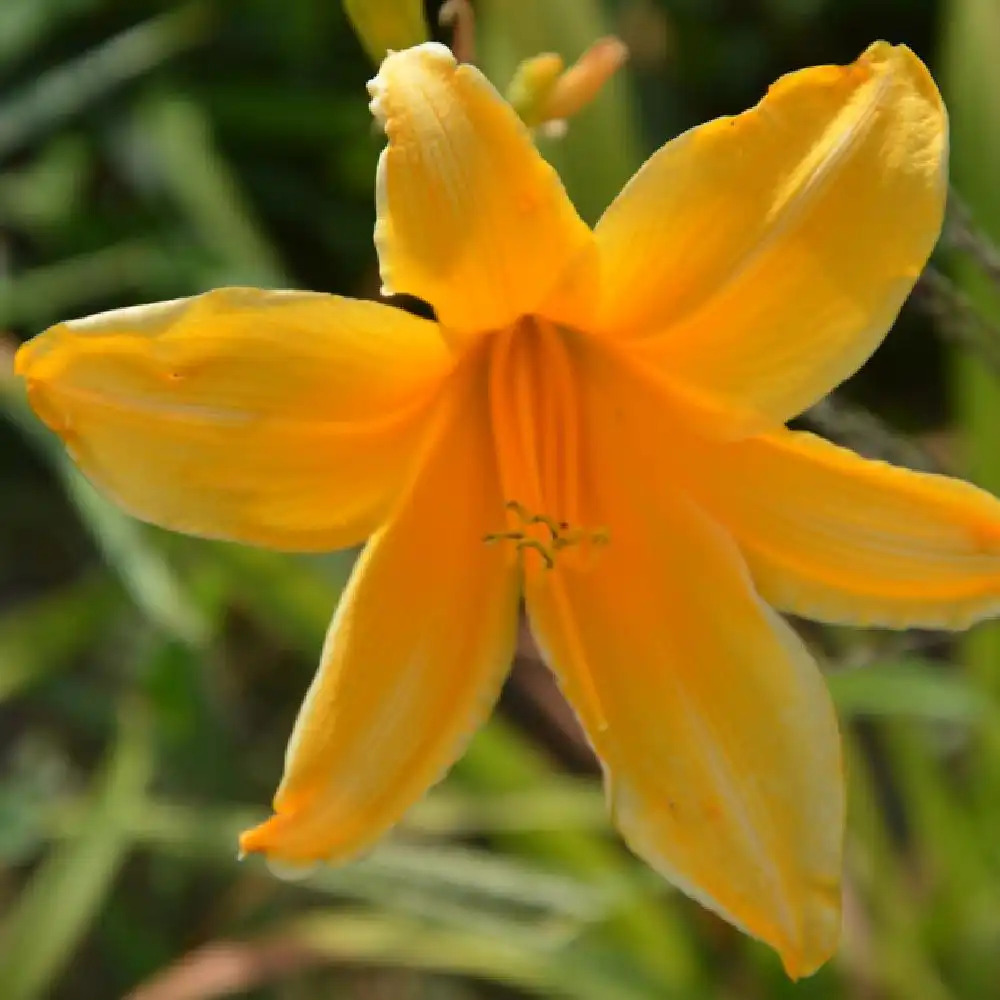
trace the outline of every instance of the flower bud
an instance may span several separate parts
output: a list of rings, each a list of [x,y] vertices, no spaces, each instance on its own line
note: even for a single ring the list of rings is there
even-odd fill
[[[547,126],[557,122],[564,122],[578,113],[594,99],[608,80],[626,61],[629,52],[621,40],[611,35],[597,41],[567,70],[560,56],[552,53],[544,53],[523,61],[516,71],[507,93],[508,98],[526,124],[532,127]]]

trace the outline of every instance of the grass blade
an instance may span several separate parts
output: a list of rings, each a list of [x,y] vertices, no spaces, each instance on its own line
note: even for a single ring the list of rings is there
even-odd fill
[[[128,832],[130,819],[141,807],[151,766],[145,732],[140,721],[132,717],[123,726],[119,740],[107,760],[86,812],[73,837],[52,851],[30,881],[5,920],[0,955],[0,976],[4,1000],[35,1000],[44,996],[64,968],[100,909],[132,842]]]

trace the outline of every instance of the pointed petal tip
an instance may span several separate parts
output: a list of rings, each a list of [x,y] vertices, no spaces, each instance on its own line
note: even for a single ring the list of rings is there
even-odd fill
[[[316,809],[300,803],[295,809],[276,812],[263,822],[241,833],[238,839],[238,853],[241,859],[250,855],[261,855],[270,871],[284,880],[300,880],[312,874],[322,865],[344,865],[363,858],[386,833],[386,828],[377,828],[367,823],[334,823],[316,813]]]
[[[1000,500],[975,486],[944,476],[917,472],[868,459],[807,432],[784,430],[730,445],[699,441],[684,457],[700,502],[735,536],[763,600],[782,611],[824,622],[891,628],[963,630],[975,622],[1000,615]],[[678,435],[674,445],[680,453],[686,447]]]
[[[839,881],[819,884],[805,890],[805,896],[799,903],[797,935],[787,942],[773,942],[787,975],[794,981],[811,976],[819,970],[836,952],[841,937],[841,889]]]
[[[904,60],[910,63],[916,63],[923,67],[922,62],[907,45],[891,43],[884,39],[877,39],[870,44],[861,54],[853,65],[867,65],[898,60]]]
[[[16,375],[26,378],[35,349],[33,346],[34,341],[29,341],[19,346],[15,353],[14,360],[14,371]]]
[[[434,41],[427,41],[418,45],[396,51],[389,51],[380,68],[380,73],[387,63],[393,67],[420,62],[442,66],[457,66],[457,60],[451,49],[445,44]]]
[[[318,861],[317,855],[302,850],[301,845],[294,849],[290,843],[292,837],[294,824],[289,814],[275,813],[263,822],[252,828],[241,833],[238,842],[239,853],[243,857],[253,854],[262,854],[269,863],[301,867],[312,865]]]
[[[639,818],[642,807],[626,784],[618,782],[611,797],[612,815],[627,844],[636,855],[693,900],[742,931],[774,950],[791,980],[796,981],[813,975],[836,953],[841,935],[842,888],[839,876],[826,866],[822,871],[786,871],[776,884],[765,879],[751,896],[746,893],[728,894],[691,882],[666,856],[657,833],[646,821]],[[761,858],[760,867],[774,866],[776,870],[785,868],[780,858]],[[728,881],[735,886],[747,880],[735,871]]]
[[[24,380],[28,403],[36,416],[52,431],[61,437],[68,447],[70,441],[70,424],[61,408],[53,399],[54,383],[58,375],[58,357],[53,350],[58,347],[61,337],[61,324],[47,330],[20,346],[14,357],[14,374]]]
[[[238,851],[241,859],[253,854],[267,854],[272,843],[272,829],[279,817],[273,816],[264,822],[248,830],[241,832],[238,839]]]
[[[43,377],[44,373],[40,368],[39,363],[45,356],[51,353],[53,347],[57,345],[64,324],[58,324],[48,328],[31,339],[20,345],[15,354],[14,361],[14,373],[23,378],[33,380]]]
[[[946,113],[943,97],[928,67],[912,49],[903,44],[894,45],[884,41],[875,41],[861,56],[857,62],[875,66],[891,64],[895,71],[911,80],[922,97],[929,100],[934,107],[942,113]]]

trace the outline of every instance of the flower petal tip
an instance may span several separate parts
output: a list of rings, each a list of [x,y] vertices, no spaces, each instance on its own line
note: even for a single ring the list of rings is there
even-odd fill
[[[244,857],[253,854],[260,854],[264,856],[269,866],[277,866],[283,869],[312,869],[320,860],[313,854],[303,852],[300,846],[296,849],[290,845],[294,830],[294,824],[288,814],[276,813],[262,823],[240,834],[238,844],[239,856]]]
[[[27,378],[32,359],[35,352],[34,341],[30,341],[21,345],[17,350],[14,357],[14,373],[21,377]]]
[[[62,409],[53,398],[53,382],[55,374],[53,364],[53,348],[58,346],[58,332],[55,339],[50,335],[59,328],[53,328],[21,346],[15,354],[14,363],[14,374],[24,380],[28,402],[37,417],[52,431],[61,437],[69,445],[70,426]]]
[[[263,823],[241,834],[238,843],[238,859],[242,861],[250,854],[259,854],[263,856],[268,869],[277,877],[286,881],[300,881],[313,875],[321,865],[323,859],[314,857],[293,855],[286,856],[284,852],[288,845],[282,843],[286,836],[287,818],[277,813]]]
[[[836,952],[841,937],[841,889],[839,883],[814,887],[809,898],[804,901],[796,939],[776,945],[786,974],[794,981],[811,976],[819,970]]]
[[[392,93],[408,92],[420,87],[421,79],[425,80],[431,75],[448,74],[456,69],[458,64],[451,50],[438,42],[427,42],[416,46],[398,51],[389,51],[383,60],[376,76],[367,82],[366,88],[370,97],[369,108],[376,122],[387,134],[393,117]]]
[[[375,77],[368,81],[367,88],[369,95],[373,97],[383,92],[386,86],[393,82],[399,73],[408,73],[418,68],[423,69],[449,70],[457,67],[458,63],[452,51],[446,46],[437,42],[426,42],[419,45],[397,51],[389,51],[383,60]]]
[[[274,844],[274,828],[280,824],[280,817],[274,815],[264,822],[255,827],[240,834],[238,842],[238,851],[241,859],[255,853],[268,854]]]
[[[870,44],[857,60],[856,64],[862,65],[889,62],[899,59],[907,60],[912,63],[920,62],[908,46],[900,44],[894,44],[882,39],[878,39]]]
[[[51,357],[56,349],[65,346],[66,324],[62,323],[48,328],[23,344],[17,349],[14,359],[14,373],[18,376],[31,381],[48,380],[51,376],[51,365],[43,364],[44,360]]]

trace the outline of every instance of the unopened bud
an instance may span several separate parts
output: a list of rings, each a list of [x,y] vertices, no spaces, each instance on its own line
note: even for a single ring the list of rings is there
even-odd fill
[[[564,60],[556,53],[543,53],[523,61],[517,68],[507,91],[507,98],[524,122],[532,127],[542,124],[546,119],[544,113],[552,94],[565,68]]]
[[[627,61],[628,51],[624,43],[616,37],[610,36],[597,40],[569,69],[564,69],[563,60],[557,55],[548,52],[521,62],[506,95],[526,124],[532,127],[549,126],[558,122],[563,122],[577,114],[593,100],[610,78]]]

